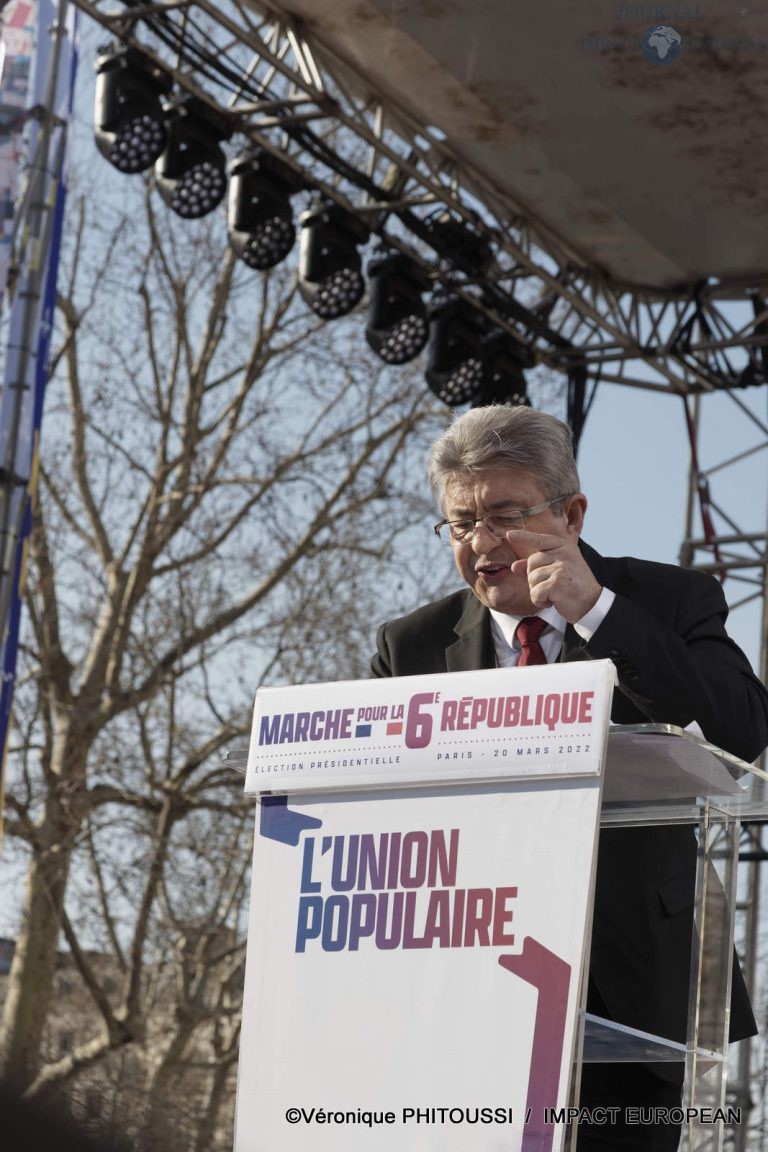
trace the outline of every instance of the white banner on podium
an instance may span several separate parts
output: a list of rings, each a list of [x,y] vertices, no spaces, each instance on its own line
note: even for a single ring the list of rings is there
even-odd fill
[[[571,681],[531,679],[514,694],[594,693],[590,719],[571,741],[578,768],[547,780],[553,764],[568,767],[569,753],[557,752],[559,733],[510,731],[510,748],[525,735],[550,749],[523,758],[533,766],[531,777],[460,784],[450,777],[453,760],[435,761],[439,745],[432,744],[431,760],[448,781],[409,788],[321,792],[304,789],[289,796],[261,796],[258,807],[234,1152],[362,1152],[447,1152],[458,1151],[550,1152],[562,1148],[564,1129],[560,1112],[567,1104],[599,812],[600,774],[609,699],[607,669],[582,663]],[[432,701],[433,732],[440,732],[440,704],[454,698],[445,677],[401,680],[403,706],[441,680],[440,701]],[[333,693],[356,685],[323,685],[324,713],[337,707]],[[309,710],[303,696],[299,708],[280,700],[281,715]],[[457,690],[479,700],[486,685],[469,692],[465,675]],[[480,760],[496,774],[495,753]],[[486,738],[477,724],[472,751]],[[507,772],[522,775],[516,753]],[[352,707],[380,707],[351,696]],[[488,738],[492,751],[504,745]]]
[[[246,778],[246,792],[306,790],[454,779],[595,773],[602,759],[605,724],[616,676],[612,661],[591,661],[531,667],[261,689],[257,694]]]

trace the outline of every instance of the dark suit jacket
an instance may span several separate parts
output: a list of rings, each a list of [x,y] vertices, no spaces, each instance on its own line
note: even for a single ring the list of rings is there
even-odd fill
[[[768,696],[740,649],[724,632],[727,607],[719,582],[704,573],[628,558],[604,558],[582,542],[579,546],[598,581],[616,593],[616,600],[590,641],[584,642],[569,624],[561,659],[610,658],[617,668],[619,688],[615,691],[611,718],[618,723],[664,722],[684,726],[696,720],[709,741],[750,762],[768,745]],[[600,837],[590,972],[591,982],[609,1015],[617,1022],[683,1042],[686,1034],[696,848],[693,830],[684,826],[604,830]],[[372,667],[376,676],[422,674],[494,667],[495,659],[488,611],[467,588],[380,627]],[[731,1040],[754,1034],[756,1029],[740,970],[735,966],[731,1021]]]

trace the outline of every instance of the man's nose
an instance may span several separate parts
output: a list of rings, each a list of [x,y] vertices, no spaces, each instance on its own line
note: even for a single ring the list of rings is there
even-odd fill
[[[484,519],[475,524],[474,532],[472,538],[472,547],[476,554],[485,554],[494,549],[502,542],[503,537],[496,535],[488,525]]]

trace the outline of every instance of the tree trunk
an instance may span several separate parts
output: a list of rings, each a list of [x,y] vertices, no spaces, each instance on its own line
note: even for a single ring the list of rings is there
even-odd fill
[[[225,1095],[229,1088],[233,1061],[229,1061],[218,1064],[212,1073],[212,1082],[209,1096],[204,1110],[199,1119],[198,1126],[196,1133],[193,1152],[208,1152],[217,1146],[216,1135]]]
[[[53,986],[60,928],[60,910],[66,888],[71,855],[71,842],[33,859],[27,879],[22,927],[18,938],[9,978],[2,1023],[2,1061],[4,1078],[18,1090],[24,1090],[35,1078],[40,1067],[41,1045]],[[59,818],[50,812],[46,816],[46,823],[52,830]],[[47,808],[60,806],[48,803]]]
[[[173,1101],[180,1102],[184,1097],[184,1093],[180,1090],[183,1077],[183,1070],[180,1063],[195,1029],[195,1025],[187,1020],[177,1024],[178,1030],[173,1035],[170,1043],[155,1071],[147,1096],[147,1107],[143,1128],[143,1137],[150,1147],[161,1146],[163,1134],[179,1120],[169,1102]]]
[[[52,992],[57,961],[61,916],[73,850],[80,821],[74,814],[71,803],[76,786],[82,779],[89,740],[80,736],[74,749],[70,723],[54,747],[54,761],[59,760],[60,772],[54,766],[52,774],[58,781],[58,787],[49,788],[42,817],[36,831],[37,850],[33,856],[27,878],[22,923],[9,976],[0,1037],[0,1059],[5,1080],[21,1092],[34,1081],[41,1066],[41,1048]]]

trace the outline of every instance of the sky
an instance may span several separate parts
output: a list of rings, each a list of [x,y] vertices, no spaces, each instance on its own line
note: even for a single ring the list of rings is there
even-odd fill
[[[681,398],[615,385],[604,385],[599,392],[585,428],[578,458],[582,485],[590,501],[584,536],[598,551],[611,555],[628,555],[677,564],[685,530],[690,452]],[[719,470],[710,479],[710,496],[744,532],[765,532],[768,521],[768,439],[741,411],[729,395],[714,394],[701,399],[700,464],[705,470],[753,447],[762,447],[745,461]],[[760,645],[760,602],[733,610],[728,629],[757,668]],[[766,387],[741,390],[735,395],[766,422]],[[724,588],[729,603],[734,604],[749,592],[739,581],[727,579]],[[697,514],[694,534],[701,535],[701,522]],[[718,532],[726,527],[721,519]]]

